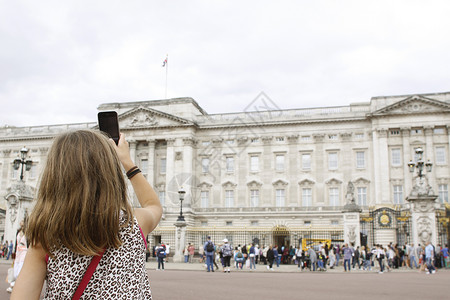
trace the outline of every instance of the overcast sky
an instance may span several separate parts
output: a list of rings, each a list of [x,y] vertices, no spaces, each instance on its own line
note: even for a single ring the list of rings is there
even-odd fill
[[[80,1],[43,1],[0,0],[0,125],[22,126],[86,122],[96,121],[97,107],[103,103],[165,99],[166,69],[162,67],[163,59],[169,54],[167,98],[192,97],[209,113],[241,112],[262,90],[281,109],[345,105],[355,102],[367,102],[374,96],[445,92],[450,90],[450,1],[394,1],[337,1],[304,0],[300,1],[167,1],[118,1],[110,0]]]

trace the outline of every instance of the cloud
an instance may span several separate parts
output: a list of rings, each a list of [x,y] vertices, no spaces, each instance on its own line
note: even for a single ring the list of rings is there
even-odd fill
[[[166,69],[161,67],[162,60],[169,54],[168,84],[168,97],[192,96],[209,113],[242,111],[262,90],[281,108],[296,108],[318,106],[347,105],[351,102],[369,101],[371,96],[448,91],[450,57],[446,54],[450,44],[450,22],[445,13],[450,7],[448,1],[276,1],[97,1],[93,2],[81,1],[5,1],[0,4],[0,41],[4,46],[0,48],[0,124],[20,125],[35,125],[74,122],[95,121],[96,108],[102,103],[163,99],[165,94]]]

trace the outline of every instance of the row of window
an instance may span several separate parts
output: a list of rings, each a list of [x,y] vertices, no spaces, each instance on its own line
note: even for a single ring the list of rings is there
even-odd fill
[[[437,146],[435,149],[435,161],[436,165],[443,165],[447,164],[447,150],[445,146]],[[327,162],[329,170],[335,170],[339,168],[339,151],[331,151],[327,153]],[[367,159],[365,150],[355,151],[355,165],[357,169],[363,169],[367,167]],[[391,148],[391,166],[403,166],[402,155],[402,148]],[[312,153],[301,153],[301,169],[307,171],[312,169]],[[260,172],[260,155],[256,154],[250,154],[249,164],[250,172]],[[286,159],[284,154],[275,154],[275,171],[284,171],[286,166]],[[235,156],[225,156],[225,171],[232,174],[235,170]],[[208,173],[209,171],[211,160],[207,157],[203,157],[201,160],[201,168],[203,173]],[[159,163],[159,174],[166,174],[166,158],[160,158]],[[148,167],[148,159],[141,159],[141,163],[140,167],[143,173],[146,174]],[[418,160],[417,154],[414,154],[414,161]],[[35,167],[33,171],[37,171]]]
[[[447,164],[447,150],[445,146],[438,146],[436,147],[435,148],[435,152],[434,163],[437,165],[443,165]],[[402,157],[402,149],[400,148],[392,148],[391,151],[391,165],[394,166],[403,166]],[[418,158],[418,154],[414,153],[414,161],[417,162]],[[426,157],[425,153],[422,157]]]
[[[251,220],[250,222],[250,226],[254,227],[258,227],[259,225],[259,221],[257,220]],[[330,220],[330,225],[334,226],[338,226],[339,224],[339,220]],[[304,220],[303,223],[304,226],[310,226],[312,222],[310,221],[312,220]],[[201,221],[201,227],[208,227],[208,221]],[[225,221],[225,226],[233,226],[233,221]],[[229,240],[230,242],[230,239]]]
[[[337,207],[341,205],[339,197],[339,188],[335,187],[330,187],[328,191],[329,206]],[[403,185],[393,185],[393,204],[403,204],[404,200]],[[365,206],[367,205],[367,187],[357,187],[356,192],[356,200],[358,205]],[[448,184],[438,184],[438,198],[440,203],[449,203],[448,188]],[[312,198],[312,188],[302,188],[302,207],[308,207],[312,206],[313,199]],[[286,189],[275,189],[275,203],[276,207],[284,207],[286,200]],[[250,189],[250,207],[259,207],[260,203],[260,189]],[[234,207],[235,197],[235,190],[225,190],[225,207]],[[208,208],[210,201],[210,195],[209,191],[201,191],[200,196],[200,208]],[[165,205],[165,191],[159,191],[159,197],[160,201],[163,206]]]

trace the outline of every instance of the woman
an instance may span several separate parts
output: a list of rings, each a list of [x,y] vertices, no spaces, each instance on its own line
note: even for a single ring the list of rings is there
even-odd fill
[[[11,299],[39,299],[44,282],[46,280],[44,299],[75,299],[82,295],[84,299],[120,299],[124,297],[136,299],[152,299],[150,285],[145,266],[145,238],[158,224],[162,214],[162,208],[155,192],[131,158],[128,144],[122,133],[117,146],[114,141],[98,131],[80,130],[62,134],[56,137],[50,149],[40,183],[36,204],[30,216],[27,230],[30,246],[23,268],[16,282]],[[133,187],[141,208],[132,209],[127,198],[127,184],[123,175],[122,166]],[[84,276],[89,266],[93,269],[92,277]],[[80,282],[87,283],[84,289]]]
[[[276,256],[278,256],[278,254],[277,252],[275,257],[275,251],[271,244],[267,252],[267,258],[269,265],[267,267],[268,271],[269,269],[273,271],[273,263]]]

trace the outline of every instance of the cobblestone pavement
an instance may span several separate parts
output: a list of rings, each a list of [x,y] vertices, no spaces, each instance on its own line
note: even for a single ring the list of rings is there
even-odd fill
[[[355,271],[344,273],[342,267],[324,272],[299,271],[295,265],[282,265],[273,271],[269,271],[262,265],[258,265],[255,271],[245,270],[232,270],[230,274],[217,271],[213,273],[205,272],[203,264],[166,263],[166,271],[159,271],[155,269],[157,263],[151,262],[147,264],[154,299],[174,299],[195,300],[211,298],[215,300],[228,299],[236,300],[252,298],[263,299],[273,299],[277,298],[288,299],[316,299],[320,297],[338,299],[403,299],[449,299],[450,289],[448,283],[450,279],[450,270],[440,270],[435,274],[427,275],[416,270],[409,270],[403,269],[381,274],[376,271],[369,272],[361,271]],[[0,300],[9,298],[9,294],[5,291],[8,285],[4,280],[11,263],[0,260]]]

